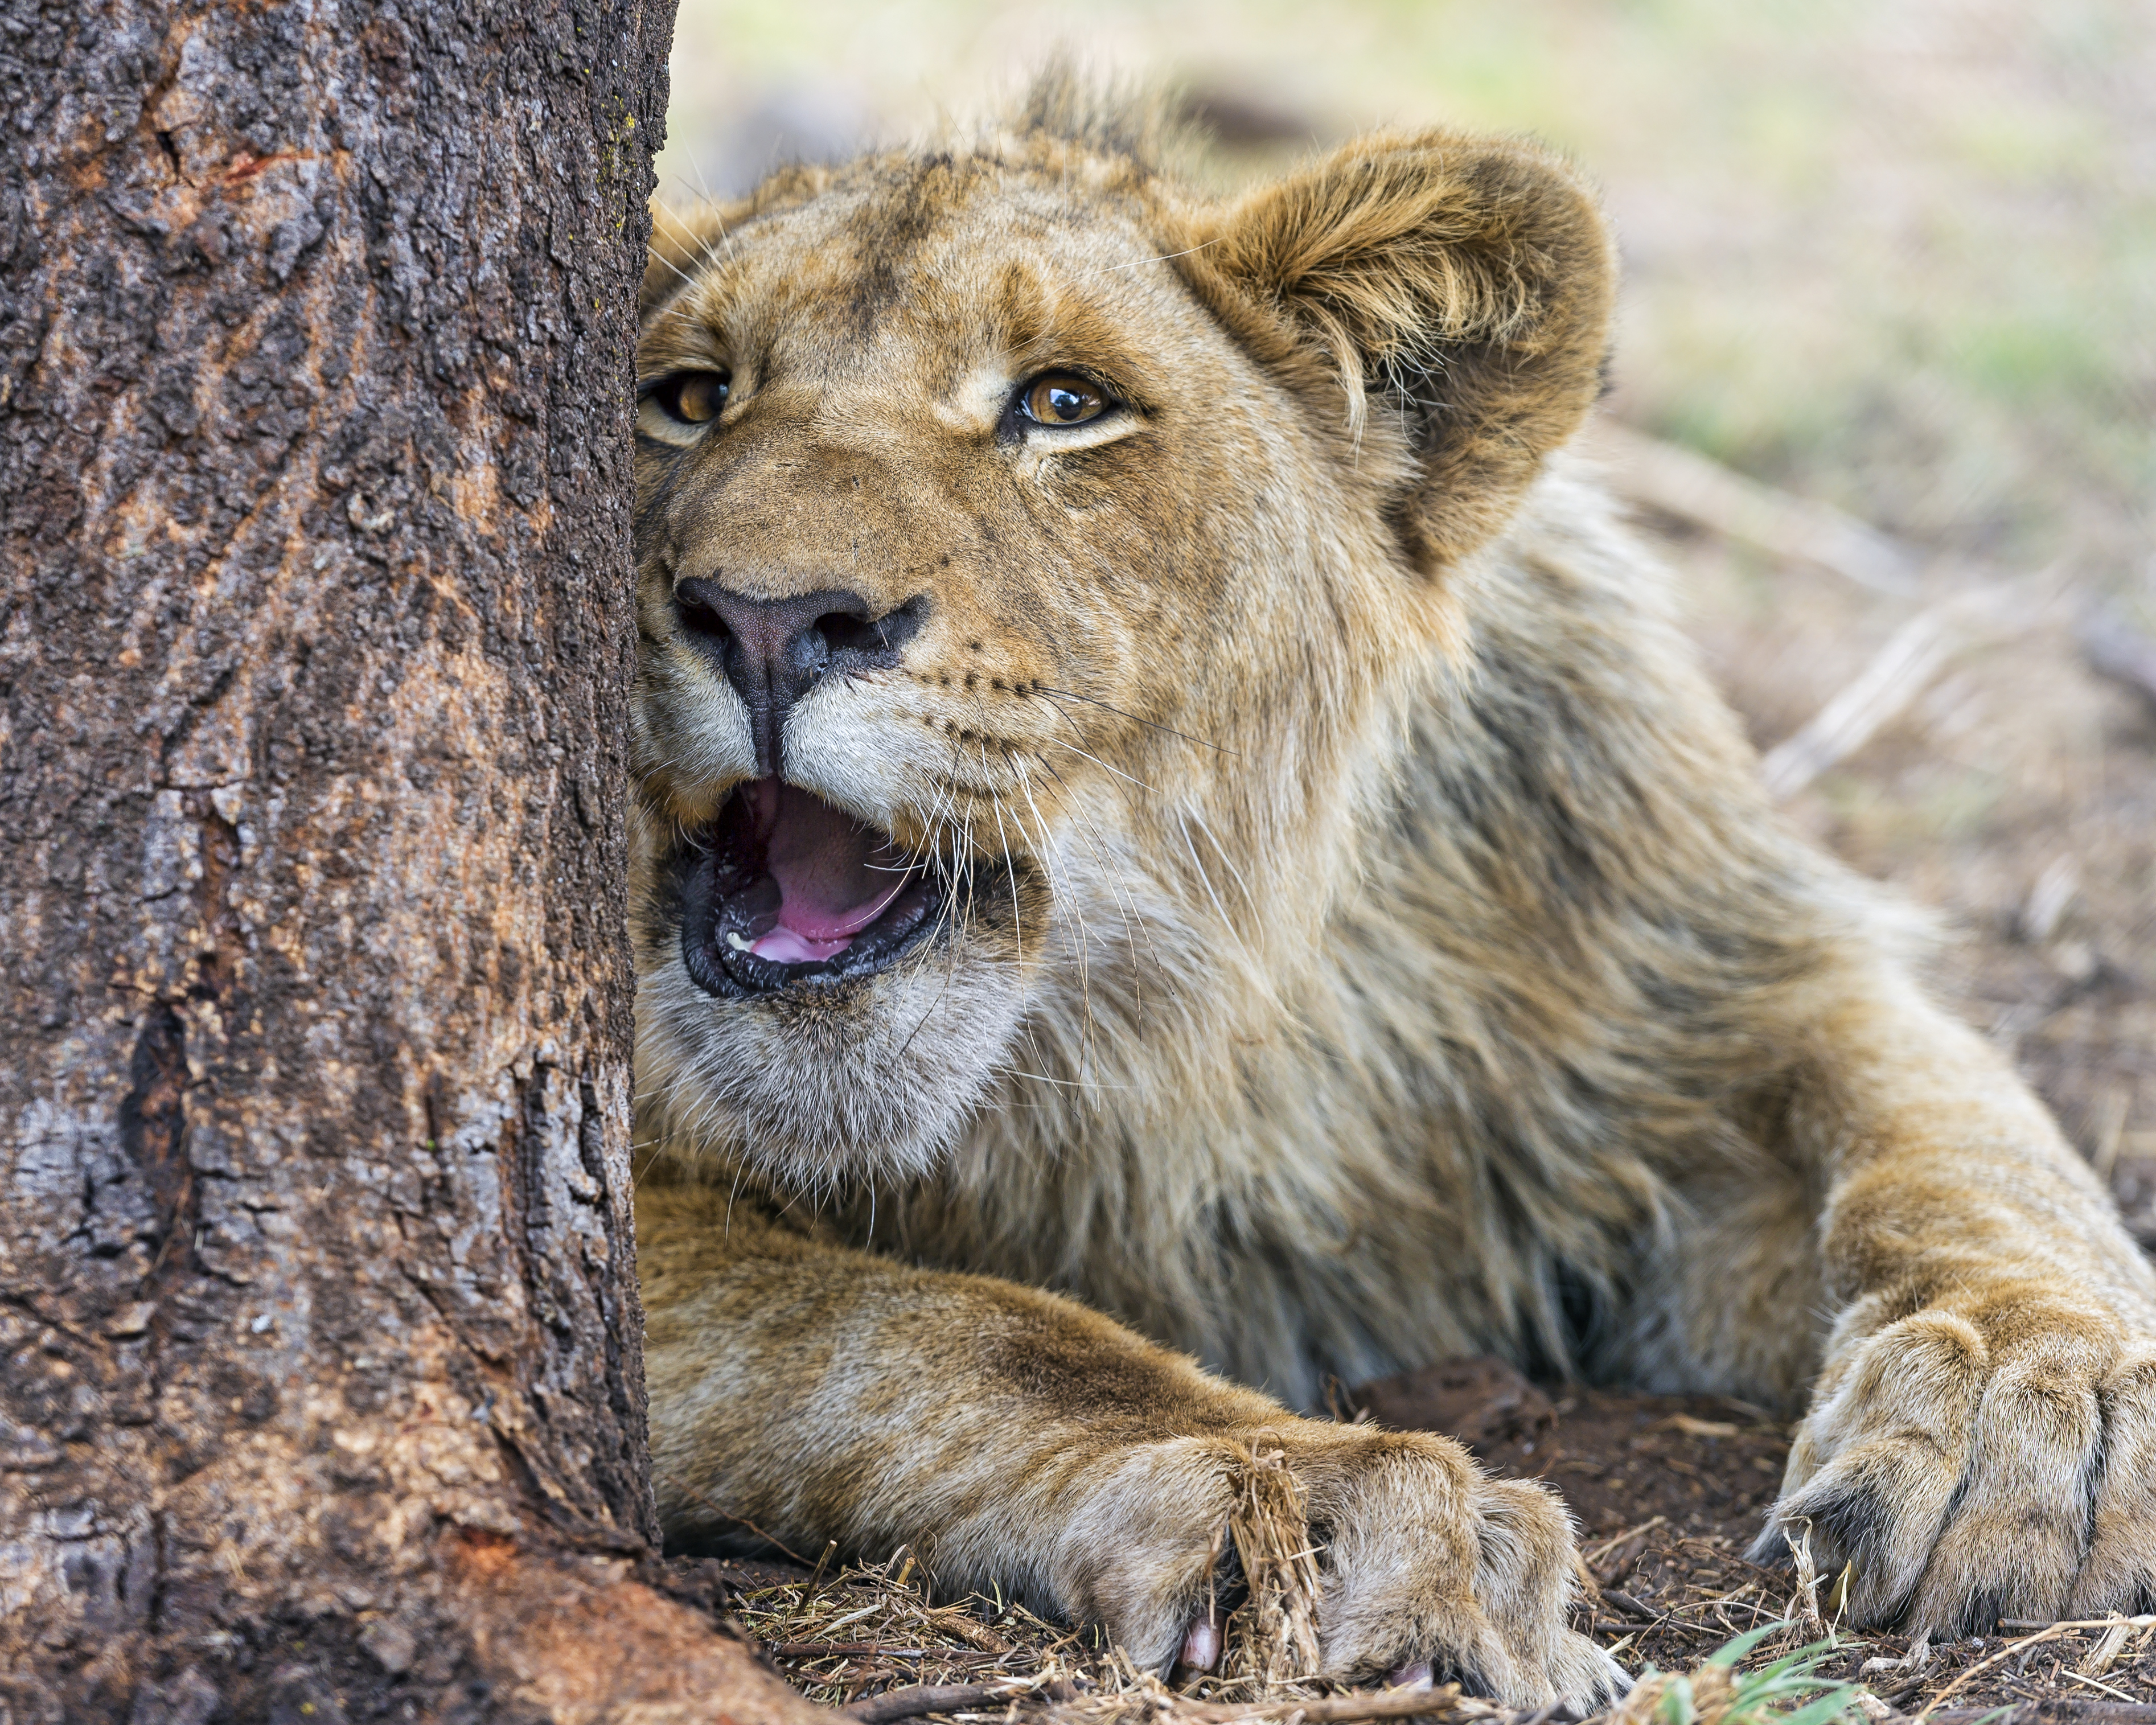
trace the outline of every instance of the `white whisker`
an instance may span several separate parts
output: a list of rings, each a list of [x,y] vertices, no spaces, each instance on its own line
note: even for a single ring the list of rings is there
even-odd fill
[[[1073,281],[1082,281],[1102,275],[1131,270],[1195,254],[1219,243],[1217,239],[1182,250],[1142,259],[1085,272],[1073,278]]]

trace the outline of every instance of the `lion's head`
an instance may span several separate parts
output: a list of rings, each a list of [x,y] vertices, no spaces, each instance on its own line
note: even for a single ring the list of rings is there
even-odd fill
[[[739,1154],[783,1183],[926,1169],[1014,1067],[1052,1081],[1111,1085],[1121,1041],[1238,1032],[1239,1016],[1287,1011],[1335,901],[1354,886],[1358,831],[1383,792],[1406,693],[1458,644],[1460,586],[1550,450],[1573,431],[1595,393],[1613,280],[1608,240],[1592,201],[1563,167],[1537,147],[1437,132],[1368,137],[1296,177],[1223,204],[1164,177],[1133,123],[1050,81],[1020,119],[967,143],[876,155],[839,170],[787,170],[742,204],[660,218],[645,294],[638,372],[639,1065],[648,1128]]]

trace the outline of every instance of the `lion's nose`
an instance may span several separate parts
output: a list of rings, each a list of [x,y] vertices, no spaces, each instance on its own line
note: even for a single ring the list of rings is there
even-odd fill
[[[879,617],[865,597],[849,590],[829,589],[773,599],[753,598],[700,578],[681,581],[675,589],[676,608],[686,639],[711,660],[748,708],[760,777],[778,773],[786,713],[810,686],[830,672],[858,672],[896,665],[904,644],[918,629],[927,614],[926,597],[917,597]]]

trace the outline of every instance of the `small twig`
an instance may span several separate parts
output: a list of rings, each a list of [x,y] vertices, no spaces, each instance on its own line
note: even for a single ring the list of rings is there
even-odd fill
[[[1260,1722],[1293,1721],[1297,1725],[1348,1725],[1348,1722],[1417,1717],[1466,1711],[1494,1722],[1519,1717],[1488,1704],[1463,1700],[1456,1683],[1434,1687],[1409,1686],[1333,1697],[1297,1698],[1253,1706],[1190,1702],[1178,1698],[1173,1716],[1208,1725],[1259,1725]]]
[[[1666,1523],[1666,1517],[1658,1514],[1635,1527],[1629,1528],[1584,1550],[1581,1555],[1591,1566],[1635,1537],[1643,1535]]]
[[[2095,1688],[2121,1701],[2131,1703],[2136,1699],[2127,1693],[2082,1672],[2062,1667],[2058,1675],[2068,1680]]]
[[[2110,1627],[2098,1640],[2096,1645],[2077,1667],[2083,1676],[2095,1677],[2102,1676],[2117,1661],[2133,1630],[2130,1624],[2123,1620]]]
[[[1725,1638],[1725,1631],[1714,1627],[1688,1623],[1671,1615],[1663,1615],[1644,1631],[1650,1636],[1666,1631],[1718,1643]]]
[[[975,1619],[960,1605],[927,1610],[922,1615],[936,1627],[957,1637],[981,1651],[1000,1656],[1014,1651],[1011,1644]]]
[[[2055,1638],[2078,1625],[2055,1624],[2011,1644],[1996,1653],[1963,1670],[1914,1716],[1917,1725],[1932,1717],[1943,1702],[1975,1676],[2030,1648]]]
[[[1614,485],[1635,502],[1789,560],[1813,563],[1876,593],[1904,598],[1914,593],[1919,558],[1912,549],[1833,506],[1801,498],[1751,479],[1693,450],[1656,439],[1604,418],[1597,421],[1590,436],[1610,458]]]
[[[1677,1413],[1656,1422],[1647,1429],[1652,1430],[1671,1430],[1695,1437],[1717,1439],[1738,1435],[1742,1429],[1733,1422],[1706,1420],[1687,1414]]]
[[[1921,611],[1896,630],[1858,675],[1826,701],[1803,727],[1765,753],[1760,772],[1769,794],[1779,799],[1793,795],[1827,770],[1862,747],[1915,701],[1959,652],[2028,627],[2046,601],[2056,596],[2057,573],[2050,568],[2035,574],[1969,589]]]
[[[1672,1608],[1673,1612],[1696,1609],[1703,1609],[1730,1602],[1759,1587],[1759,1582],[1753,1580],[1746,1582],[1723,1593],[1709,1594],[1687,1601]]]
[[[897,1688],[838,1709],[839,1716],[868,1725],[888,1725],[888,1722],[1007,1703],[1029,1686],[1006,1681],[994,1684],[921,1684]]]

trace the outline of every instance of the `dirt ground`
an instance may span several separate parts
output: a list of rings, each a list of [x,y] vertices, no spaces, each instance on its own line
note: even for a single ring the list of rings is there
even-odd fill
[[[1553,1427],[1484,1447],[1482,1457],[1498,1473],[1542,1479],[1562,1492],[1581,1523],[1583,1553],[1600,1596],[1579,1609],[1579,1624],[1630,1668],[1688,1669],[1737,1634],[1781,1617],[1802,1618],[1798,1578],[1789,1567],[1761,1568],[1745,1559],[1779,1482],[1790,1431],[1742,1404],[1712,1398],[1631,1396],[1589,1392],[1558,1399]],[[1861,1681],[1895,1710],[1912,1714],[1938,1702],[1952,1684],[1954,1706],[1989,1707],[2060,1700],[2156,1702],[2156,1629],[2138,1630],[2092,1679],[2066,1675],[2088,1661],[2102,1632],[2067,1631],[1968,1677],[1964,1675],[2030,1633],[2033,1625],[1934,1647],[1911,1666],[1907,1637],[1839,1630],[1840,1651],[1821,1667],[1824,1676]],[[1833,1576],[1819,1577],[1815,1598],[1830,1620]]]

